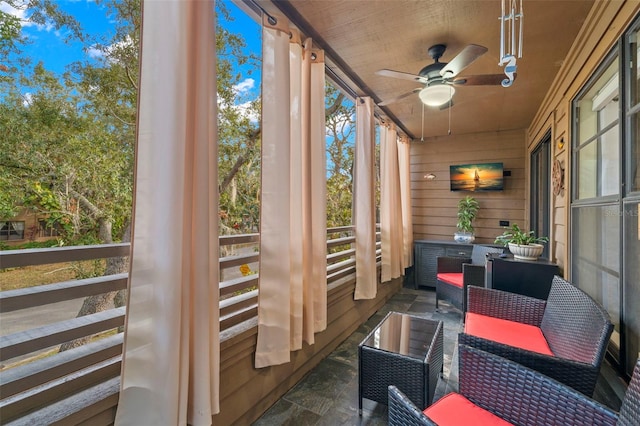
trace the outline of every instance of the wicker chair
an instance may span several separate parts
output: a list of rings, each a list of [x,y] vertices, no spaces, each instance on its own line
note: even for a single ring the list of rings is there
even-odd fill
[[[582,291],[560,277],[555,275],[547,301],[502,291],[476,287],[470,287],[468,297],[468,311],[464,331],[458,335],[458,343],[475,347],[511,360],[547,375],[589,396],[593,395],[599,372],[613,328],[607,312],[596,302]],[[545,354],[516,344],[513,340],[498,342],[503,335],[503,329],[493,326],[494,337],[479,337],[477,333],[467,333],[473,326],[474,321],[472,315],[479,314],[478,319],[493,321],[498,319],[511,321],[515,323],[503,322],[508,326],[513,325],[522,328],[529,327],[538,333],[543,344],[548,345],[549,354]]]
[[[438,307],[438,302],[440,299],[449,301],[455,307],[462,312],[466,312],[466,296],[468,286],[485,286],[485,274],[486,256],[490,253],[502,253],[504,249],[500,248],[478,245],[473,245],[471,258],[442,256],[437,258],[436,304],[436,310]]]
[[[569,387],[536,371],[492,354],[460,344],[459,349],[459,394],[467,399],[463,405],[456,406],[460,399],[452,399],[450,394],[440,399],[422,412],[394,386],[389,386],[388,392],[389,408],[389,426],[435,425],[446,426],[451,414],[464,416],[465,408],[474,408],[473,413],[467,424],[482,425],[478,411],[478,407],[507,422],[520,426],[537,426],[554,425],[573,426],[596,425],[621,425],[628,426],[640,424],[640,358],[636,364],[634,373],[624,399],[619,414]]]

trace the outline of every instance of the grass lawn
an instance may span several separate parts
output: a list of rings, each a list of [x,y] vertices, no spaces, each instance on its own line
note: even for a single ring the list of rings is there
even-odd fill
[[[31,266],[19,268],[12,268],[4,270],[0,270],[0,291],[10,290],[60,282],[77,279],[79,270],[81,277],[94,268],[94,261],[83,261]],[[104,261],[100,260],[98,265],[103,272],[104,269]]]

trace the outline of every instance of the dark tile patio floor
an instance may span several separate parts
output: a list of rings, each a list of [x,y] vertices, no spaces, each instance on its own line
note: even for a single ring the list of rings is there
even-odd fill
[[[317,425],[335,426],[342,425],[387,425],[387,405],[364,399],[362,416],[358,416],[358,345],[389,311],[405,312],[431,319],[442,320],[444,325],[444,371],[435,391],[434,401],[448,393],[457,390],[457,335],[462,326],[460,312],[441,301],[439,311],[435,311],[435,292],[430,290],[416,290],[405,287],[395,295],[375,314],[321,362],[255,422],[254,426],[272,426],[289,425],[294,426]],[[595,399],[618,411],[624,391],[624,385],[606,360],[594,395]]]

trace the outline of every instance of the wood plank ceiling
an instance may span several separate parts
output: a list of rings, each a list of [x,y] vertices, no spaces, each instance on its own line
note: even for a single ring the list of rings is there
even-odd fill
[[[433,62],[428,53],[429,46],[445,43],[447,49],[440,61],[448,62],[470,43],[488,47],[489,51],[461,72],[460,76],[504,73],[504,68],[499,66],[499,53],[501,0],[369,0],[278,0],[274,2],[263,0],[257,2],[268,11],[287,15],[305,35],[313,37],[315,43],[326,50],[329,67],[361,95],[371,95],[376,103],[393,98],[422,85],[418,83],[375,75],[376,70],[385,68],[416,74],[425,66]],[[417,93],[380,109],[380,114],[394,119],[411,138],[446,135],[450,127],[452,133],[459,134],[516,129],[528,127],[593,4],[593,0],[523,0],[524,20],[523,57],[517,63],[517,78],[511,87],[491,86],[457,86],[450,111],[426,107],[422,126],[422,106]]]

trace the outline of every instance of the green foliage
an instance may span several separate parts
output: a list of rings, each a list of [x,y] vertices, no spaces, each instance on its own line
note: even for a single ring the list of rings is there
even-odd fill
[[[230,32],[227,28],[232,20],[224,2],[216,2],[216,11],[218,22],[216,29],[218,115],[218,179],[220,195],[219,201],[220,217],[220,229],[222,234],[257,232],[260,212],[259,198],[261,177],[259,120],[261,108],[260,99],[252,99],[246,94],[233,89],[240,83],[249,77],[252,73],[242,74],[235,71],[239,66],[249,64],[249,70],[259,70],[261,59],[243,52],[246,44],[242,35]],[[260,36],[259,30],[256,26],[256,37]]]
[[[497,237],[494,242],[501,245],[506,246],[510,243],[520,245],[527,245],[535,243],[539,243],[537,244],[548,242],[548,237],[536,237],[533,231],[525,231],[521,229],[518,225],[514,223],[510,229],[504,231],[503,234]]]
[[[476,199],[470,196],[466,196],[466,197],[458,201],[457,225],[457,229],[462,232],[473,233],[474,229],[472,223],[476,216],[479,209],[479,205]]]
[[[0,250],[18,250],[25,249],[46,248],[55,247],[59,246],[59,240],[55,239],[52,239],[44,241],[30,241],[26,243],[18,245],[14,245],[10,246],[5,243],[0,242]]]
[[[28,39],[22,37],[20,20],[4,12],[0,12],[0,63],[10,65],[7,72],[0,72],[0,169],[0,217],[12,217],[24,207],[43,214],[51,226],[55,222],[65,227],[64,244],[80,241],[108,242],[120,240],[131,219],[139,47],[141,17],[139,0],[95,0],[115,24],[112,33],[96,36],[89,36],[74,18],[65,13],[51,0],[8,0],[10,5],[26,11],[25,15],[31,23],[63,30],[67,39],[82,42],[85,50],[99,53],[97,61],[82,60],[69,65],[63,75],[54,74],[20,51]],[[222,233],[256,232],[259,222],[260,202],[260,99],[253,99],[234,88],[249,76],[236,71],[239,65],[251,64],[253,69],[259,69],[261,59],[245,53],[244,35],[230,32],[227,23],[232,20],[225,2],[216,2],[217,25],[216,42],[217,51],[219,184],[220,222]],[[353,102],[327,83],[326,116],[328,135],[327,207],[329,227],[351,224],[354,122],[355,108]],[[256,37],[260,37],[260,28],[256,26]],[[14,62],[6,62],[10,53]]]
[[[93,261],[76,262],[72,262],[70,266],[74,273],[76,279],[85,279],[103,276],[105,273],[105,266],[103,260],[91,260]]]
[[[20,20],[16,17],[0,10],[0,63],[5,62],[6,60],[6,56],[11,52],[16,52],[18,43],[22,42],[21,35],[21,27]]]
[[[14,2],[16,7],[27,8],[30,22],[64,29],[67,36],[94,49],[102,48],[104,58],[98,65],[86,63],[71,64],[65,74],[59,76],[49,71],[40,63],[10,70],[9,78],[0,81],[2,96],[0,107],[0,133],[6,136],[0,140],[0,183],[9,190],[0,195],[0,214],[9,216],[24,207],[47,214],[48,222],[62,224],[68,240],[84,234],[101,235],[105,243],[119,238],[130,218],[132,194],[134,133],[137,85],[138,25],[127,16],[117,13],[118,8],[140,10],[138,1],[100,1],[108,13],[114,13],[116,34],[102,44],[84,34],[80,25],[75,19],[59,10],[56,2],[31,0],[26,2]],[[32,58],[19,57],[22,64],[29,64]],[[113,229],[113,235],[106,234],[100,230]]]
[[[338,89],[329,82],[325,86],[325,111],[327,135],[327,224],[328,228],[348,225],[352,224],[353,178],[354,145],[355,133],[355,104],[344,96]]]
[[[33,186],[31,192],[27,192],[24,203],[25,207],[47,214],[45,221],[47,227],[52,228],[57,225],[62,238],[70,238],[74,233],[74,228],[72,222],[72,217],[64,210],[60,204],[60,198],[52,191],[48,188],[43,187],[38,181]]]

